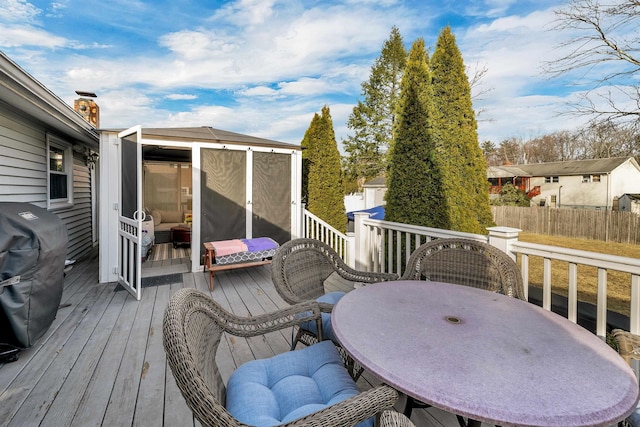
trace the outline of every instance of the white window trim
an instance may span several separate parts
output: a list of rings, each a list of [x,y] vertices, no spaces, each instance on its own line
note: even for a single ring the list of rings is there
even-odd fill
[[[73,203],[73,150],[71,144],[53,135],[46,133],[46,165],[47,187],[46,191],[47,203],[47,209],[52,210],[71,207]],[[50,176],[51,172],[50,167],[50,147],[52,146],[64,150],[64,154],[65,160],[63,173],[67,175],[67,198],[61,199],[50,199],[50,189],[51,181]]]

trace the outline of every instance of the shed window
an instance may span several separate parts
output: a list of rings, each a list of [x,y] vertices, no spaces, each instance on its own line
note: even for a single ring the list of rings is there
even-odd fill
[[[559,176],[546,176],[545,179],[545,183],[558,183],[559,181]]]
[[[48,191],[48,208],[51,209],[67,206],[72,203],[73,163],[73,155],[71,145],[51,135],[47,135],[47,157]]]

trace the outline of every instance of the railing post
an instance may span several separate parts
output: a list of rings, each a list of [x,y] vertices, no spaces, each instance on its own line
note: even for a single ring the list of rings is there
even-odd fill
[[[500,226],[488,227],[489,235],[489,239],[488,243],[493,246],[494,246],[508,254],[512,259],[516,260],[516,255],[511,251],[512,243],[518,241],[519,232],[523,230],[515,228]]]
[[[366,243],[367,235],[367,230],[363,224],[363,220],[369,217],[369,214],[365,212],[354,212],[354,229],[355,239],[354,246],[354,267],[356,270],[367,271],[368,262],[367,264],[366,254],[368,250]]]
[[[356,240],[356,236],[355,232],[347,232],[346,235],[347,236],[346,243],[346,255],[345,263],[350,267],[355,269]]]

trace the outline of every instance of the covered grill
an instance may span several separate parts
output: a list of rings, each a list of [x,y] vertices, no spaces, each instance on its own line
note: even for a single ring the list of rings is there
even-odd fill
[[[0,343],[24,348],[32,346],[48,329],[55,318],[62,296],[66,253],[68,242],[66,227],[56,215],[46,210],[27,203],[6,203],[0,203]]]

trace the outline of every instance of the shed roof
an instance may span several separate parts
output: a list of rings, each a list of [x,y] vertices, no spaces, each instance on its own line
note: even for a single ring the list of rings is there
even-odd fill
[[[621,197],[625,197],[625,196],[629,197],[630,200],[640,200],[640,194],[636,193],[626,193],[621,196]]]
[[[364,187],[385,187],[386,185],[386,177],[376,177],[366,182],[363,186]]]
[[[143,139],[156,140],[177,141],[190,142],[217,143],[233,145],[244,145],[301,150],[301,146],[293,144],[227,131],[206,126],[200,127],[186,127],[164,128],[142,128],[142,135]],[[104,132],[119,132],[125,129],[103,129]]]

